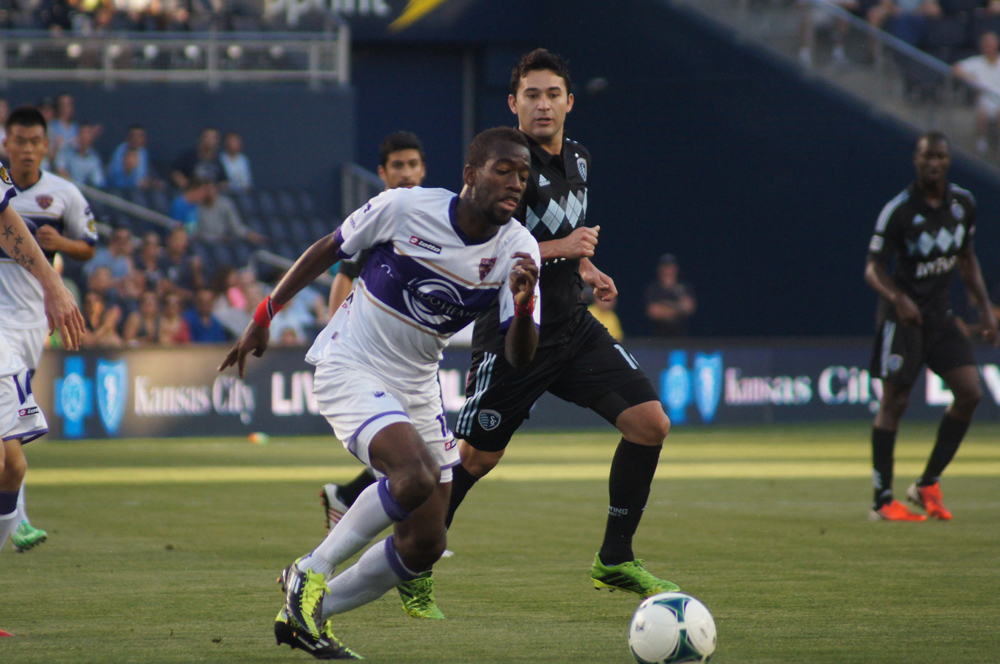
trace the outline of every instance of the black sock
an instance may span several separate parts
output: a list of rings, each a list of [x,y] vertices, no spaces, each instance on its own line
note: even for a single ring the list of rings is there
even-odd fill
[[[894,449],[897,432],[873,428],[872,434],[872,449],[874,496],[874,509],[878,509],[893,500],[892,490],[894,457]]]
[[[344,503],[350,507],[356,500],[362,491],[375,482],[375,478],[371,471],[366,469],[353,480],[350,483],[338,486],[338,496]]]
[[[610,566],[617,565],[634,559],[632,548],[632,539],[646,505],[662,445],[646,446],[630,442],[622,438],[614,455],[610,473],[609,484],[610,505],[605,535],[600,551],[601,563]]]
[[[923,475],[919,482],[919,486],[923,487],[932,485],[938,482],[942,473],[954,457],[971,423],[959,420],[946,413],[941,421],[938,432],[936,442]]]
[[[458,508],[464,500],[468,492],[479,479],[470,474],[463,464],[459,464],[452,469],[453,477],[449,508],[446,518],[446,528],[450,528],[451,523]]]

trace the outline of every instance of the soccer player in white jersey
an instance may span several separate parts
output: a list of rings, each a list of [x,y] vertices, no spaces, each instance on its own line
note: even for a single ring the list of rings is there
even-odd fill
[[[366,488],[321,544],[281,572],[287,600],[275,623],[276,641],[303,649],[321,659],[358,657],[333,636],[331,617],[370,602],[433,565],[445,549],[451,468],[459,462],[455,439],[447,427],[438,379],[438,365],[447,339],[500,299],[499,318],[506,335],[505,356],[514,366],[526,366],[535,354],[540,309],[536,309],[539,251],[537,243],[520,223],[509,223],[527,183],[530,159],[526,139],[511,128],[495,128],[478,135],[472,142],[463,175],[466,188],[459,197],[444,189],[402,188],[384,192],[349,217],[339,229],[307,250],[260,306],[244,334],[219,368],[237,365],[242,376],[249,353],[259,356],[267,349],[269,321],[284,304],[337,260],[370,248],[368,261],[347,306],[340,308],[309,351],[306,359],[317,367],[313,388],[321,411],[347,449],[379,475],[379,482]],[[395,533],[372,547],[352,566],[335,577],[335,569],[392,524]]]
[[[28,370],[0,332],[0,457],[0,550],[17,526],[17,496],[22,483],[26,467],[22,445],[47,432],[47,422],[34,400]],[[61,279],[47,262],[40,247],[33,242],[27,226],[9,203],[18,194],[5,168],[0,167],[0,248],[22,269],[26,270],[39,282],[43,295],[43,314],[47,320],[50,330],[57,326],[67,347],[76,350],[84,331],[84,322],[72,296],[62,283]]]
[[[77,187],[67,180],[41,169],[41,164],[49,148],[46,121],[35,107],[24,106],[11,113],[5,124],[6,133],[5,146],[10,156],[10,175],[18,194],[9,203],[19,214],[50,263],[57,252],[75,260],[86,261],[93,257],[97,237],[93,229],[94,219],[88,204]],[[12,351],[28,368],[29,375],[33,375],[41,356],[47,331],[42,290],[38,282],[22,269],[5,253],[0,258],[0,328]],[[19,524],[11,539],[17,551],[25,551],[45,541],[48,533],[32,526],[25,511],[23,485],[18,498]]]

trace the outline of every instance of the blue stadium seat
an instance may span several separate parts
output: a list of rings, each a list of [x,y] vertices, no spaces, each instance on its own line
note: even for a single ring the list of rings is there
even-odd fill
[[[284,241],[276,242],[271,250],[286,258],[293,260],[297,259],[300,254],[291,243]]]
[[[317,240],[333,232],[339,224],[328,221],[317,217],[313,217],[308,221],[312,231],[313,241]]]
[[[940,5],[943,12],[947,15],[952,15],[964,12],[972,12],[984,6],[982,0],[941,0]]]
[[[956,60],[960,52],[966,49],[968,37],[968,18],[963,14],[952,16],[947,16],[927,22],[922,41],[922,48],[929,53],[950,64]]]
[[[987,32],[992,32],[1000,34],[1000,15],[992,15],[980,10],[971,15],[970,36],[974,44],[977,44],[980,37]]]
[[[252,230],[263,235],[268,235],[268,230],[261,220],[255,216],[248,216],[243,219],[246,226]]]
[[[314,197],[307,191],[302,190],[297,193],[298,197],[298,207],[299,205],[301,215],[311,216],[316,214],[317,207]]]
[[[223,266],[237,266],[233,253],[228,245],[217,243],[213,243],[211,246],[211,252],[216,268]]]
[[[148,209],[152,209],[150,203],[144,191],[139,189],[134,189],[127,192],[127,199],[134,204],[139,205]]]
[[[281,190],[277,192],[276,197],[280,213],[287,217],[295,217],[300,216],[300,212],[297,197],[287,190]]]
[[[278,209],[277,204],[273,195],[269,190],[257,190],[256,195],[257,203],[260,214],[267,216],[278,214]]]
[[[235,267],[239,269],[246,266],[249,263],[251,255],[255,249],[249,242],[239,242],[231,247],[233,256],[235,261]]]
[[[249,216],[257,214],[257,206],[250,194],[246,192],[235,193],[233,197],[239,211],[244,216]]]
[[[270,239],[275,242],[280,242],[289,239],[289,233],[284,220],[282,218],[275,216],[266,218],[265,222],[268,232],[267,234]]]
[[[302,219],[293,218],[285,221],[291,238],[297,243],[306,243],[306,247],[312,243],[311,234],[306,223]]]
[[[149,199],[153,209],[158,212],[165,215],[169,215],[171,204],[171,198],[165,190],[159,189],[149,191]]]

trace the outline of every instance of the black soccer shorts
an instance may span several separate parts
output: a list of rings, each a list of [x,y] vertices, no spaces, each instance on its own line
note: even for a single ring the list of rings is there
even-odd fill
[[[467,399],[458,416],[455,433],[481,452],[504,450],[514,433],[528,416],[530,409],[541,395],[547,391],[564,400],[593,410],[615,426],[618,415],[629,407],[650,401],[659,401],[657,393],[636,361],[585,308],[570,323],[559,343],[538,348],[532,363],[518,370],[507,363],[502,353],[475,351],[466,389]]]
[[[938,322],[926,322],[921,326],[904,326],[895,320],[887,319],[881,322],[875,341],[871,363],[871,375],[901,387],[910,387],[917,381],[924,363],[938,375],[960,366],[977,365],[970,340],[962,333],[952,316]]]

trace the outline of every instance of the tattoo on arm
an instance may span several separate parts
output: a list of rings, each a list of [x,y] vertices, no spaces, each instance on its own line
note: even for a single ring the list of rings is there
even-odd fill
[[[11,257],[19,264],[30,272],[35,265],[35,260],[23,252],[20,248],[24,241],[23,235],[18,234],[14,236],[13,254]],[[3,233],[4,237],[8,239],[16,233],[11,226],[5,224]]]
[[[5,225],[4,228],[3,234],[5,239],[9,239],[9,238],[14,232],[13,228],[9,225]]]

